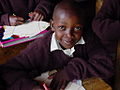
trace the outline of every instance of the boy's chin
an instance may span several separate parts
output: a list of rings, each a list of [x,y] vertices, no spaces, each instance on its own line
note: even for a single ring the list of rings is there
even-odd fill
[[[62,48],[66,49],[70,49],[74,46],[65,46]]]
[[[70,49],[75,46],[73,45],[65,45],[67,44],[61,45],[60,43],[60,45],[63,50],[66,49]]]

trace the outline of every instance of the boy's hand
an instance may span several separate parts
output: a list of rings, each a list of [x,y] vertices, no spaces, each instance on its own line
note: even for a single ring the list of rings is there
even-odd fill
[[[65,89],[65,88],[67,85],[71,80],[67,73],[62,70],[62,71],[57,72],[50,85],[50,88],[52,88],[52,90],[56,90]]]
[[[9,18],[10,25],[13,26],[19,25],[24,23],[24,19],[21,17],[16,16],[14,15],[10,15]]]
[[[30,21],[39,21],[43,20],[44,16],[40,11],[35,11],[30,13],[29,12]]]

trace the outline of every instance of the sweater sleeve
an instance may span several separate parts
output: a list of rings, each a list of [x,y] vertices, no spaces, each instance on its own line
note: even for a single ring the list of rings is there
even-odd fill
[[[9,14],[4,12],[3,13],[2,1],[0,1],[0,25],[10,25],[9,20],[8,16],[9,18]],[[7,7],[6,6],[6,8],[7,8]]]
[[[82,79],[82,80],[87,78],[94,77],[99,77],[105,80],[105,81],[110,83],[110,81],[113,76],[114,71],[113,67],[112,62],[107,56],[96,55],[94,56],[87,61],[85,59],[79,58],[75,58],[71,60],[67,66],[68,67],[63,68],[66,70],[64,71],[68,73],[69,76],[70,74],[70,78],[75,79]]]
[[[38,47],[38,42],[40,41],[36,41],[32,43],[27,47],[27,48],[18,55],[11,60],[10,60],[5,64],[3,66],[3,72],[2,77],[6,82],[8,90],[32,90],[32,88],[38,85],[38,82],[34,80],[35,77],[41,75],[42,72],[44,71],[47,64],[45,62],[45,66],[44,63],[45,59],[46,60],[43,55],[45,55],[44,51],[46,50],[41,50],[43,45],[41,43]],[[40,66],[42,66],[43,64],[43,67]],[[38,54],[39,52],[39,56]],[[41,51],[43,52],[40,52]]]
[[[35,0],[37,1],[37,5],[35,9],[35,11],[40,11],[44,14],[45,18],[46,20],[47,18],[47,20],[51,18],[55,4],[57,4],[53,1],[49,0]]]
[[[120,13],[119,15],[120,11],[120,1],[118,0],[104,0],[103,4],[100,10],[96,16],[95,17],[92,24],[94,32],[103,40],[113,40],[120,39],[120,29],[119,31],[120,27]]]
[[[92,40],[89,39],[88,41],[90,42],[84,42],[86,43],[86,47],[85,45],[86,49],[84,51],[86,52],[85,57],[75,57],[72,59],[70,61],[66,67],[64,68],[65,70],[72,79],[74,76],[74,79],[83,79],[91,77],[99,77],[103,79],[108,82],[112,82],[110,81],[114,74],[114,65],[113,61],[109,55],[107,53],[102,47],[102,46],[98,41],[98,40],[95,41],[94,39]]]
[[[9,20],[9,14],[2,14],[2,11],[0,14],[0,25],[10,25]]]

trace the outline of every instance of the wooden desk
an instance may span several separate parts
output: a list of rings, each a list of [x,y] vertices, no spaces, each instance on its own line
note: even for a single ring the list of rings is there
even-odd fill
[[[83,85],[86,90],[112,90],[112,88],[106,83],[101,79],[99,78],[93,77],[95,78],[90,78],[83,81]]]
[[[0,46],[0,64],[2,64],[6,62],[11,58],[15,56],[22,50],[25,48],[26,48],[26,46],[31,42],[25,42],[27,43],[23,43],[9,47],[5,48],[1,48]]]
[[[91,77],[93,78],[89,78],[82,81],[82,84],[85,89],[86,90],[112,90],[111,86],[110,86],[100,78],[96,77]],[[49,86],[51,81],[52,80],[48,79],[48,75],[44,73],[44,75],[40,76],[39,76],[33,79],[41,83],[42,82],[47,83],[45,84]],[[76,89],[79,90],[81,89]],[[69,90],[71,90],[70,88]],[[43,78],[43,79],[42,80],[42,78]],[[70,87],[70,86],[69,85],[69,87]],[[82,90],[83,90],[83,89],[82,88]]]

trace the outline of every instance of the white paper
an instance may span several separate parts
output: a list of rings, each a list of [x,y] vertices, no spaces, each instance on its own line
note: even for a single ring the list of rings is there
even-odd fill
[[[65,89],[66,90],[85,90],[85,89],[82,84],[82,81],[80,80],[74,80],[71,82],[69,82]],[[34,79],[35,80],[40,82],[44,82],[45,83],[49,86],[52,80],[53,79],[48,79],[49,75],[49,71],[44,73],[43,73],[39,76]]]
[[[42,21],[34,21],[32,22],[31,22],[24,24],[16,26],[4,26],[5,30],[3,38],[4,39],[11,37],[13,35],[18,35],[20,37],[28,36],[31,37],[39,33],[47,28],[50,24],[46,22]]]
[[[69,83],[65,89],[66,90],[85,90],[85,89],[82,85],[82,81],[80,80],[76,80],[76,82],[69,82]]]

